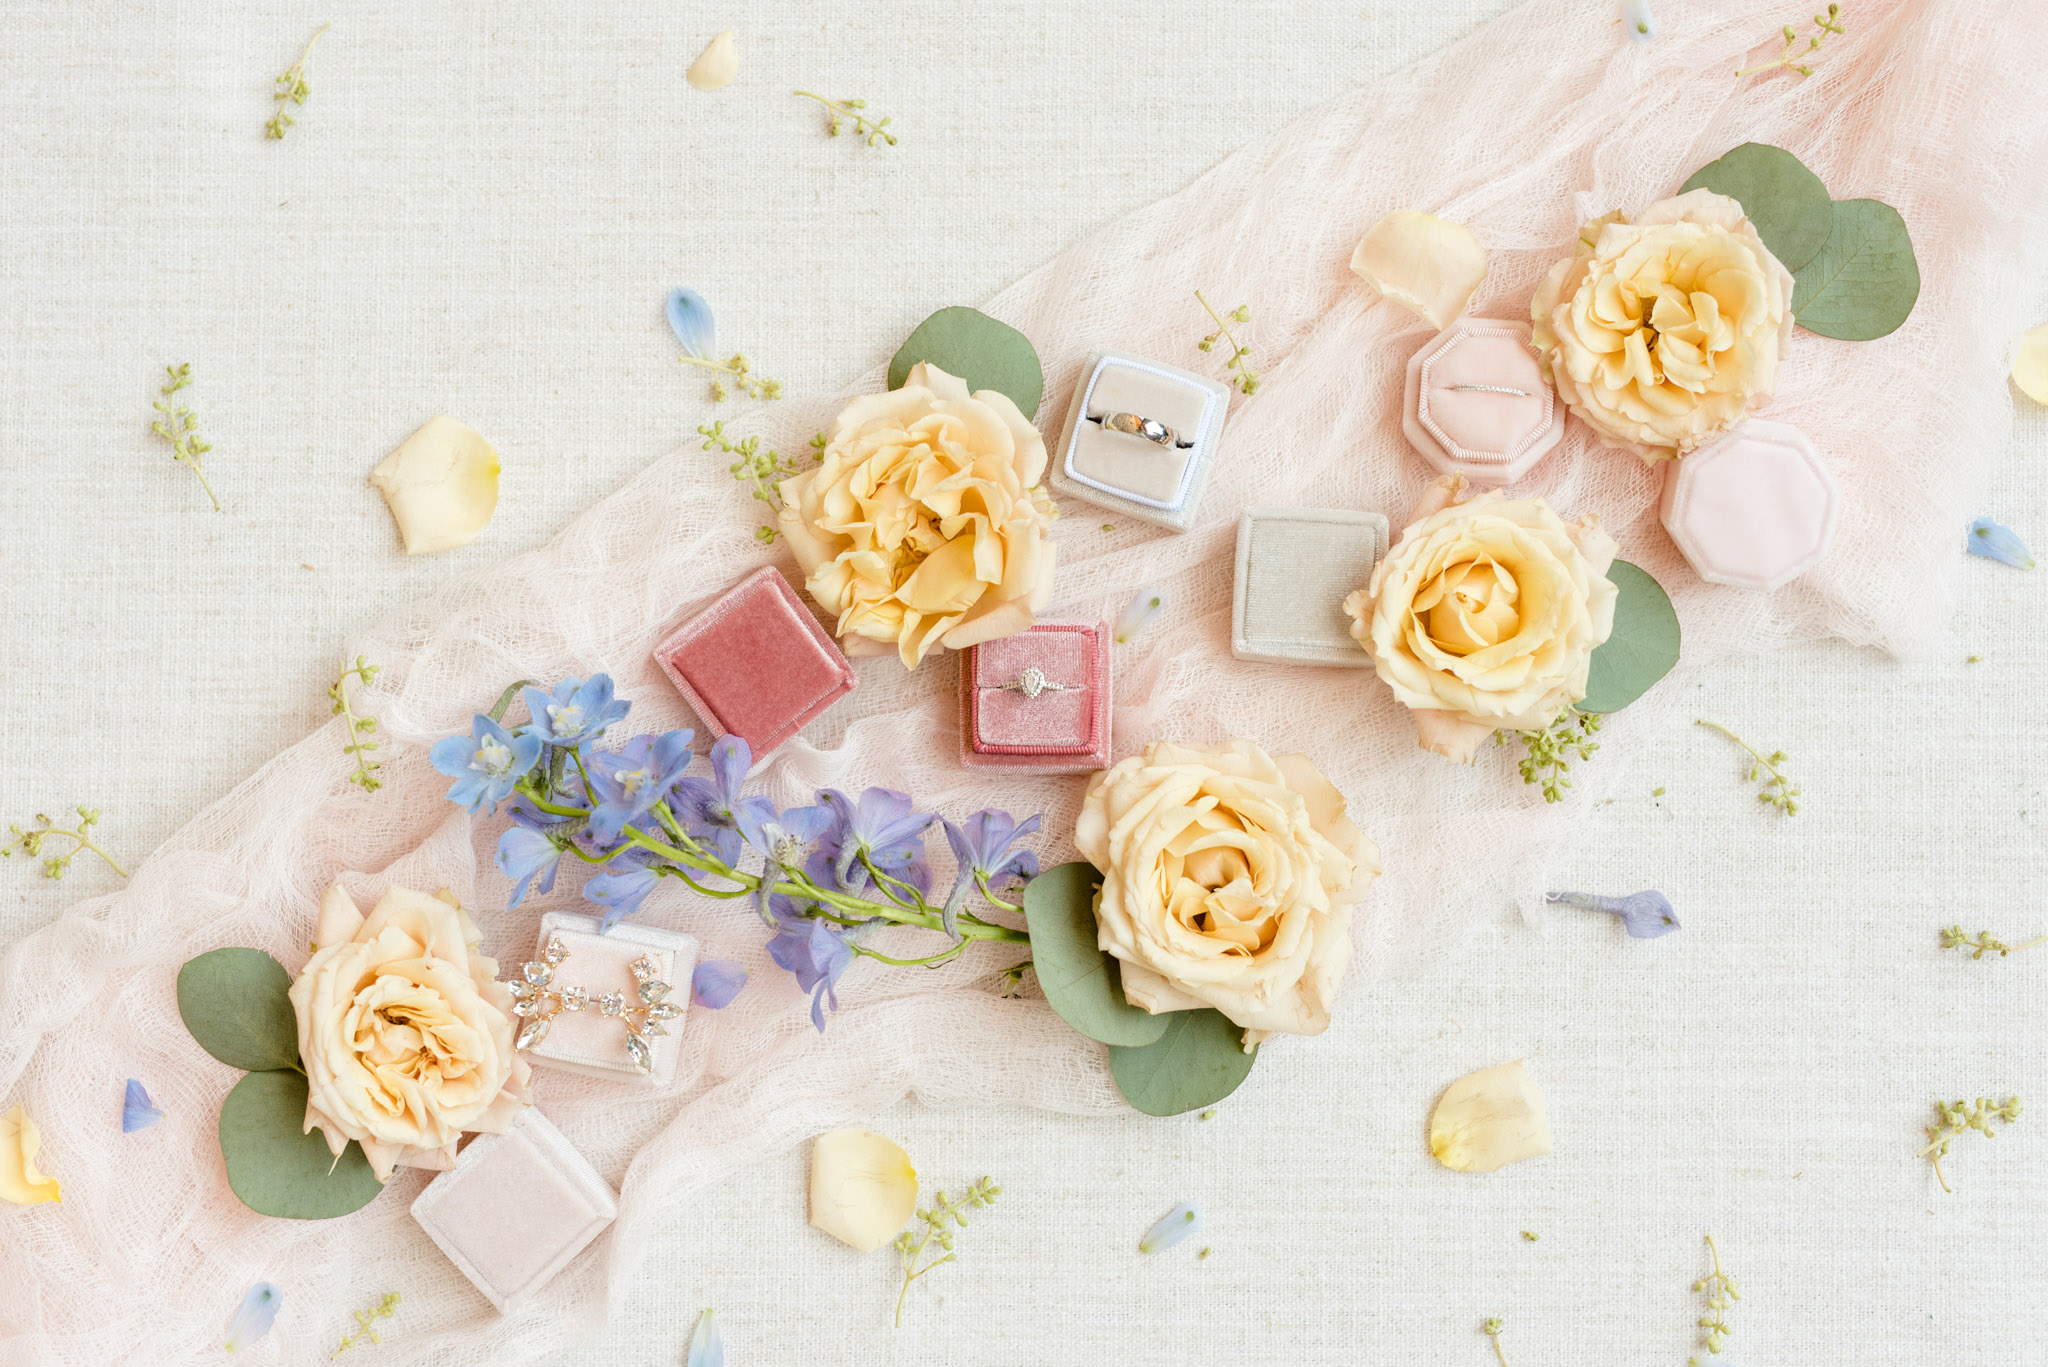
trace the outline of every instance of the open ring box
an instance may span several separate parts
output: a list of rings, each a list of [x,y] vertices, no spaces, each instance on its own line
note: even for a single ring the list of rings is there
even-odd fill
[[[1108,626],[1098,621],[1044,621],[1021,633],[971,646],[961,657],[962,730],[961,761],[966,766],[1002,767],[1045,773],[1092,772],[1110,763],[1111,682]]]
[[[1206,478],[1220,446],[1230,391],[1222,382],[1137,357],[1113,352],[1096,352],[1085,363],[1048,477],[1056,491],[1125,515],[1185,532],[1192,523]],[[1134,433],[1106,430],[1099,419],[1119,412],[1163,424],[1175,435],[1170,445]]]

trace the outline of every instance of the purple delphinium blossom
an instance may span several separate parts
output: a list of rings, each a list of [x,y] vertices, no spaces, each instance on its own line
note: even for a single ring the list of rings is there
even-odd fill
[[[730,733],[711,746],[712,778],[687,776],[678,783],[672,805],[681,824],[695,838],[709,846],[728,867],[736,867],[743,849],[737,812],[743,807],[753,808],[756,822],[772,819],[773,807],[765,797],[743,797],[741,790],[752,764],[751,748],[743,738]]]
[[[1628,934],[1636,938],[1655,938],[1681,928],[1670,902],[1663,894],[1654,890],[1646,890],[1620,897],[1614,897],[1572,892],[1554,892],[1547,895],[1547,902],[1612,914],[1620,918]]]
[[[518,780],[532,769],[542,750],[541,740],[529,734],[511,732],[484,714],[475,715],[471,735],[447,737],[435,743],[429,754],[434,769],[456,780],[449,790],[448,799],[475,813],[487,807],[492,811],[510,795]]]
[[[522,825],[515,825],[502,832],[495,854],[495,861],[502,873],[517,885],[507,906],[517,908],[531,889],[543,895],[552,890],[563,847],[542,831]]]
[[[641,849],[630,849],[616,856],[598,873],[587,880],[582,889],[584,897],[604,909],[599,933],[609,932],[623,917],[636,913],[656,885],[660,876],[650,865],[651,855]]]
[[[250,1288],[231,1322],[223,1348],[229,1352],[238,1352],[264,1336],[272,1327],[281,1302],[281,1288],[267,1282],[258,1282]]]
[[[2036,562],[2029,549],[2017,533],[1988,517],[1979,516],[1970,523],[1966,540],[1966,548],[1971,554],[1993,559],[2016,568],[2033,570]]]
[[[550,693],[533,687],[522,690],[531,718],[528,731],[547,745],[585,750],[609,727],[626,717],[630,704],[613,696],[613,682],[607,674],[598,673],[586,680],[573,676],[561,680]]]
[[[695,732],[684,728],[657,735],[634,736],[619,752],[598,752],[589,758],[588,787],[597,802],[589,814],[589,832],[602,847],[617,843],[625,825],[638,821],[674,788],[694,758],[690,747]]]
[[[956,881],[941,912],[945,931],[955,939],[959,939],[956,917],[968,893],[980,880],[992,885],[1009,875],[1027,882],[1039,872],[1039,858],[1031,851],[1013,849],[1015,842],[1036,832],[1042,821],[1036,814],[1019,825],[1007,812],[984,809],[957,827],[949,821],[944,826],[958,866]]]
[[[828,1000],[832,1011],[837,1011],[836,984],[853,961],[854,951],[837,927],[826,921],[805,915],[801,905],[779,893],[771,898],[768,917],[778,930],[766,946],[773,962],[796,976],[800,988],[812,995],[811,1017],[817,1032],[825,1032],[824,1013]]]
[[[724,1008],[735,998],[748,980],[749,973],[740,963],[730,960],[706,960],[697,964],[693,972],[692,989],[696,1004],[715,1010]]]
[[[832,825],[821,837],[807,872],[816,884],[851,892],[860,890],[871,881],[863,859],[885,874],[927,891],[930,879],[922,833],[936,820],[935,815],[915,813],[909,795],[882,787],[863,790],[857,801],[834,789],[821,790],[818,801],[832,814]]]
[[[814,843],[832,825],[833,813],[824,806],[796,808],[777,814],[772,805],[765,802],[757,805],[744,802],[733,811],[744,841],[775,864],[795,868],[803,867]]]
[[[164,1113],[154,1105],[143,1086],[138,1080],[131,1078],[126,1080],[122,1120],[122,1132],[129,1133],[155,1124],[164,1118]]]

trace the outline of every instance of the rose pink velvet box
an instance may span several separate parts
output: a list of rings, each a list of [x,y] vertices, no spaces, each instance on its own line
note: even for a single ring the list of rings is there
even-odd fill
[[[453,1168],[438,1175],[412,1203],[411,1213],[433,1241],[502,1313],[512,1313],[557,1274],[617,1217],[616,1197],[605,1181],[538,1110],[528,1107],[503,1135],[478,1134],[459,1152]]]
[[[961,658],[963,765],[1005,767],[1049,773],[1090,772],[1110,763],[1111,687],[1108,628],[1100,622],[1045,621],[1020,634],[970,647]]]
[[[777,570],[766,566],[741,581],[658,646],[653,657],[715,737],[733,733],[745,739],[758,761],[854,688],[858,678],[843,654]]]
[[[1428,343],[1409,361],[1402,426],[1413,447],[1443,474],[1462,472],[1475,485],[1502,486],[1522,478],[1561,442],[1564,413],[1530,346],[1531,326],[1526,322],[1466,318],[1458,320]]]

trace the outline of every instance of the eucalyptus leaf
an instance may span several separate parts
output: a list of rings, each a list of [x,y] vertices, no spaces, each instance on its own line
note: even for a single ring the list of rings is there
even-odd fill
[[[222,1106],[218,1131],[230,1186],[243,1203],[260,1214],[293,1219],[323,1219],[349,1214],[375,1198],[382,1189],[357,1143],[351,1141],[337,1160],[320,1131],[303,1132],[308,1092],[306,1078],[294,1071],[251,1072],[229,1093]]]
[[[924,360],[965,381],[970,391],[993,389],[1013,399],[1027,420],[1035,416],[1043,394],[1043,370],[1035,349],[1025,334],[971,307],[956,306],[940,309],[918,326],[891,361],[887,383],[891,390],[903,387],[913,366]]]
[[[211,951],[185,963],[178,976],[177,995],[180,1013],[189,1032],[210,1055],[231,1066],[253,1072],[299,1067],[296,1018],[288,996],[290,979],[283,967],[268,954],[251,948],[231,947]]]
[[[1175,1012],[1164,1017],[1168,1025],[1158,1040],[1140,1047],[1110,1047],[1111,1073],[1124,1097],[1140,1112],[1157,1116],[1171,1116],[1211,1105],[1234,1092],[1248,1074],[1256,1058],[1256,1049],[1247,1053],[1242,1046],[1243,1029],[1214,1009]]]
[[[1834,229],[1833,201],[1821,180],[1791,153],[1769,144],[1744,143],[1696,172],[1681,188],[1681,193],[1704,188],[1738,201],[1767,247],[1789,271],[1796,273],[1823,249]]]
[[[1152,1043],[1166,1031],[1170,1016],[1152,1014],[1129,1004],[1122,991],[1116,960],[1099,948],[1094,901],[1102,876],[1091,864],[1079,860],[1044,871],[1027,885],[1024,900],[1034,971],[1052,1009],[1079,1033],[1110,1045],[1136,1047]]]
[[[1629,705],[1665,676],[1679,659],[1681,637],[1679,621],[1668,595],[1649,573],[1628,562],[1615,560],[1606,575],[1619,591],[1610,638],[1591,655],[1587,696],[1576,705],[1581,712],[1613,713]]]
[[[1833,207],[1834,230],[1822,251],[1796,273],[1792,307],[1798,323],[1809,330],[1836,339],[1858,341],[1883,337],[1903,324],[1915,305],[1920,288],[1919,270],[1906,225],[1897,210],[1875,199],[1837,200]]]

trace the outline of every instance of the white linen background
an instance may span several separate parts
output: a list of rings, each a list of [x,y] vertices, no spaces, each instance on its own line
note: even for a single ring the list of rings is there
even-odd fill
[[[552,531],[711,416],[697,379],[674,364],[657,303],[670,283],[695,283],[719,308],[722,338],[802,395],[829,390],[886,355],[932,306],[984,298],[1095,225],[1173,190],[1235,145],[1457,36],[1504,5],[1321,4],[1267,11],[1203,2],[1130,7],[1113,23],[1095,6],[777,6],[744,15],[364,6],[340,14],[221,6],[8,6],[0,84],[11,135],[0,153],[0,438],[9,616],[0,629],[1,822],[80,801],[104,804],[110,845],[131,858],[322,718],[336,655],[363,624]],[[1745,1286],[1731,1356],[1740,1361],[2048,1361],[2039,1229],[2048,1193],[2033,1116],[1996,1144],[1966,1139],[1952,1163],[1960,1194],[1932,1197],[1911,1151],[1936,1093],[2032,1092],[2043,1075],[2041,960],[1969,963],[1934,948],[1934,927],[1957,918],[2028,936],[2043,872],[2036,703],[2045,674],[2034,577],[1969,562],[1953,648],[1909,666],[1845,649],[1791,651],[1689,680],[1703,713],[1792,752],[1807,808],[1788,823],[1757,807],[1720,738],[1678,726],[1598,758],[1634,775],[1559,874],[1569,886],[1670,891],[1688,930],[1641,946],[1595,917],[1489,930],[1456,959],[1357,996],[1329,1038],[1264,1059],[1255,1096],[1202,1123],[903,1105],[878,1120],[941,1186],[995,1172],[1007,1193],[891,1334],[886,1256],[861,1260],[802,1226],[802,1154],[782,1155],[678,1210],[606,1338],[578,1361],[674,1362],[699,1305],[718,1305],[735,1360],[1486,1361],[1479,1317],[1505,1315],[1517,1362],[1675,1360],[1690,1347],[1702,1231],[1716,1232]],[[475,422],[506,454],[505,505],[478,545],[436,561],[404,562],[364,471],[434,411]],[[1526,1052],[1551,1096],[1561,1153],[1504,1179],[1476,1182],[1433,1169],[1419,1143],[1428,1101],[1455,1074]],[[159,362],[189,358],[224,519],[145,436]],[[2023,413],[1988,509],[2046,542],[2048,424]],[[882,152],[825,140],[796,86],[867,94],[905,133]],[[328,17],[302,122],[281,147],[260,141],[269,79]],[[1135,1258],[1135,1235],[1168,1204],[1192,1195],[1207,1209],[1214,1258]],[[108,881],[82,862],[63,886],[0,864],[10,935]],[[687,90],[678,75],[711,31],[741,27],[743,85],[715,98]],[[393,160],[374,187],[337,171],[372,129]],[[284,1313],[345,1327],[350,1308],[292,1287]]]

